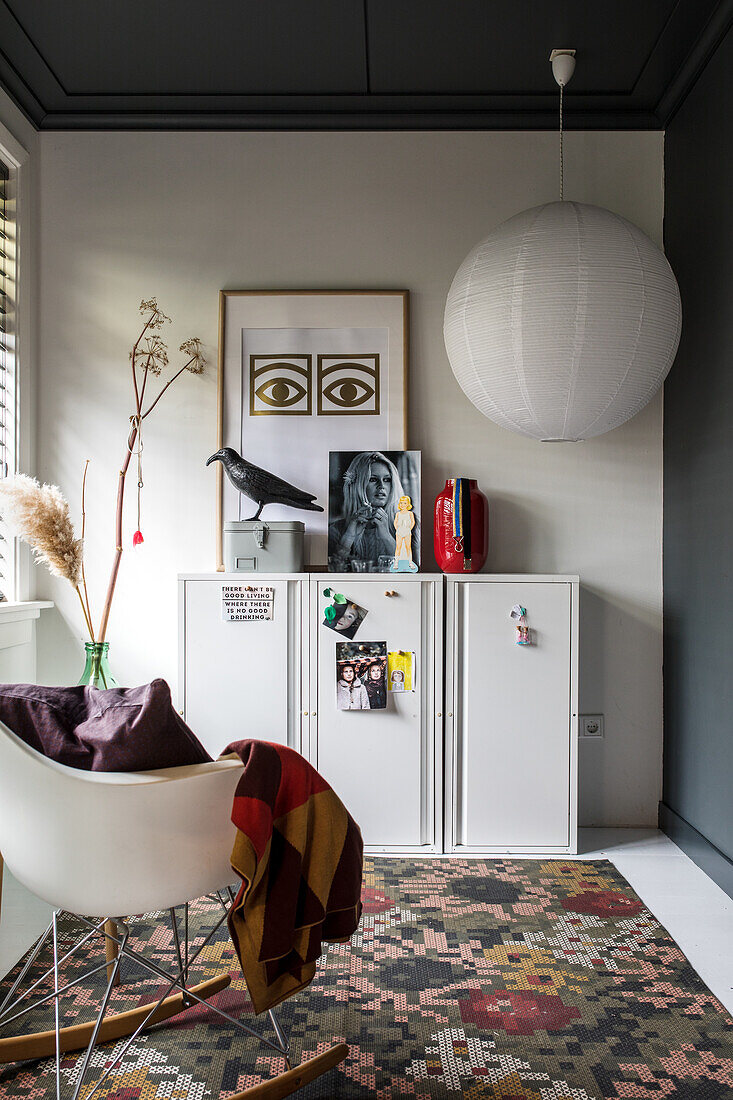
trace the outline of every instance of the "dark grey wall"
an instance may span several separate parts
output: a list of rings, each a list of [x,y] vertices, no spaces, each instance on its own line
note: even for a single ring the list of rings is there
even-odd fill
[[[696,856],[727,890],[733,892],[733,730],[733,330],[733,31],[729,31],[665,134],[665,247],[680,284],[683,307],[683,332],[679,355],[666,383],[664,411],[664,523],[665,711],[664,788],[661,820],[664,827]]]

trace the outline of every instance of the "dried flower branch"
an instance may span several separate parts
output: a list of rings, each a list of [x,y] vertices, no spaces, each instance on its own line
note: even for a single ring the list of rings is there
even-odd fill
[[[22,540],[29,544],[37,561],[45,564],[51,574],[68,580],[79,596],[85,620],[91,636],[93,637],[91,622],[80,587],[83,570],[83,539],[77,538],[70,516],[68,503],[57,486],[40,483],[35,479],[22,474],[0,481],[0,497],[3,515],[8,524]]]
[[[81,578],[82,586],[80,592],[80,597],[83,590],[82,606],[92,642],[95,641],[90,603],[87,586],[85,570],[84,556],[82,553],[81,574]],[[86,528],[86,505],[85,507],[87,473],[90,460],[86,459],[82,481],[81,500],[81,506],[82,524],[81,535],[82,545],[84,543]]]
[[[141,416],[141,420],[146,418],[152,411],[166,391],[185,370],[196,375],[203,373],[206,363],[199,338],[191,338],[183,343],[178,349],[187,353],[190,357],[162,388],[154,400]],[[140,396],[144,395],[144,383]]]
[[[199,338],[193,337],[181,344],[179,350],[183,352],[191,358],[184,368],[193,374],[202,374],[206,365],[206,360],[204,356],[201,342]]]
[[[139,311],[142,316],[151,315],[146,318],[146,328],[154,329],[162,327],[165,322],[171,323],[171,319],[159,309],[156,296],[148,300],[142,300],[140,304]]]
[[[83,543],[81,539],[77,539],[69,513],[69,506],[58,486],[41,484],[35,479],[22,474],[11,478],[0,481],[0,493],[4,517],[19,537],[30,545],[37,561],[44,563],[51,574],[66,579],[75,587],[80,584],[83,552]]]
[[[149,376],[159,376],[168,362],[167,347],[156,331],[151,336],[149,331],[158,329],[171,320],[159,309],[156,297],[141,301],[140,312],[144,319],[144,325],[130,353],[135,406],[135,411],[131,418],[126,451],[118,476],[115,552],[99,629],[97,636],[100,643],[105,640],[112,603],[123,550],[123,508],[126,477],[133,454],[137,455],[138,473],[138,527],[133,536],[133,545],[140,545],[144,540],[139,526],[140,498],[142,487],[142,450],[141,441],[142,423],[150,414],[168,389],[185,370],[197,375],[203,373],[206,363],[200,339],[193,337],[183,342],[179,349],[188,359],[160,389],[157,395],[145,410],[143,406]]]
[[[154,375],[160,375],[163,368],[168,365],[167,345],[156,332],[151,336],[146,336],[140,346],[136,346],[130,353],[130,359],[134,356],[135,366]]]

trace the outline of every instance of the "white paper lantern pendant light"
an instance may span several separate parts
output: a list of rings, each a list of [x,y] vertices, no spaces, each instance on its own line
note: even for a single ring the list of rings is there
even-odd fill
[[[504,222],[470,252],[455,275],[447,299],[444,322],[445,344],[453,372],[466,395],[483,414],[502,427],[544,441],[578,441],[608,432],[637,414],[660,388],[675,358],[681,331],[681,303],[676,279],[664,254],[637,226],[604,208],[563,200],[563,90],[575,67],[574,50],[552,50],[553,72],[560,88],[560,200],[527,210]]]

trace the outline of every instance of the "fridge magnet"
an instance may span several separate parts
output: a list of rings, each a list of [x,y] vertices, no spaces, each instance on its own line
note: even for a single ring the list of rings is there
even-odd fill
[[[414,690],[413,679],[414,653],[405,651],[389,651],[388,656],[388,690],[394,693],[401,693]]]
[[[266,585],[226,585],[222,586],[221,593],[222,620],[227,622],[264,621],[272,620],[274,616],[274,586]]]
[[[523,606],[517,604],[511,609],[510,616],[515,622],[517,632],[515,640],[515,644],[521,646],[527,646],[532,645],[531,631],[526,621],[527,611]]]
[[[323,625],[331,629],[346,638],[353,639],[367,614],[367,610],[356,603],[347,599],[342,593],[336,593],[328,587],[323,593],[327,598],[331,598],[332,602],[325,607]]]
[[[337,708],[341,710],[378,710],[385,709],[387,705],[387,651],[385,642],[339,642],[336,646],[336,696]]]
[[[390,572],[396,565],[398,543],[403,565],[394,571],[418,571],[420,561],[420,451],[372,451],[331,451],[329,461],[329,516],[328,539],[329,570],[336,572]]]

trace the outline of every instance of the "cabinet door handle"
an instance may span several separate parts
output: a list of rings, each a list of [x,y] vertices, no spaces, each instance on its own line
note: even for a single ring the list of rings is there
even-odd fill
[[[317,712],[315,710],[311,712],[312,714],[312,716],[316,716]]]
[[[395,590],[385,590],[384,596],[388,597],[393,597],[397,594]]]
[[[442,712],[437,712],[437,717],[440,718],[442,717]]]

